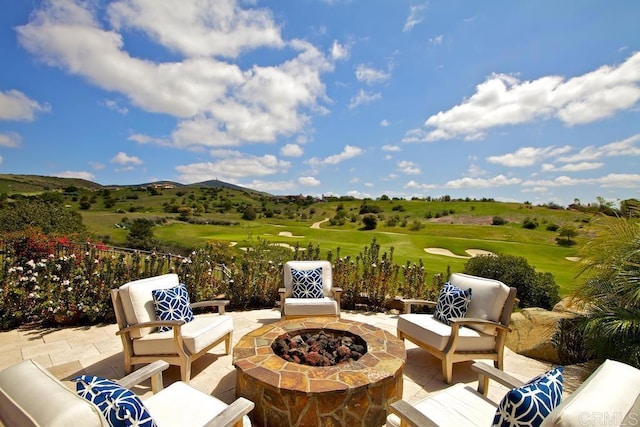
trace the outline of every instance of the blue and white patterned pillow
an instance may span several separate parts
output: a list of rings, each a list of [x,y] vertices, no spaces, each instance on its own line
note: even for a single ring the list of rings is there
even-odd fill
[[[465,317],[472,295],[472,289],[463,290],[447,282],[442,288],[438,297],[436,308],[433,316],[438,320],[448,325],[452,324],[449,319],[452,318]]]
[[[299,270],[291,269],[293,297],[296,298],[323,298],[322,267],[318,267],[312,270]]]
[[[150,427],[155,427],[156,425],[142,402],[134,393],[112,381],[104,378],[88,375],[82,375],[73,379],[76,383],[76,391],[78,395],[91,402],[99,408],[111,427],[131,426]],[[77,420],[81,424],[83,420]]]
[[[189,298],[188,292],[184,284],[179,284],[178,286],[167,289],[159,289],[151,291],[154,300],[156,316],[160,320],[183,320],[187,322],[193,321],[194,317]],[[159,328],[160,332],[170,331],[171,327],[163,326]]]
[[[510,390],[501,401],[496,411],[493,422],[493,426],[503,427],[522,426],[532,427],[539,426],[547,415],[561,403],[563,387],[563,367],[560,366],[535,378],[521,387]]]

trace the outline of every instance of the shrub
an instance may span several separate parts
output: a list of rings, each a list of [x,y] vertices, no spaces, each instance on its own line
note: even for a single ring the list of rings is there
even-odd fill
[[[528,264],[527,258],[509,255],[482,255],[472,258],[466,262],[464,269],[465,273],[492,279],[500,280],[504,283],[517,289],[517,297],[520,301],[520,307],[541,307],[550,310],[559,300],[559,288],[551,273],[536,272],[534,268]]]
[[[374,214],[368,213],[370,214],[365,214],[362,219],[362,221],[364,225],[364,229],[367,230],[374,230],[377,226],[378,219],[376,215]]]
[[[507,221],[503,218],[499,216],[494,216],[492,219],[492,225],[503,225],[507,223]]]
[[[537,228],[539,224],[538,223],[537,219],[532,219],[528,217],[523,221],[523,228],[529,229],[533,229]]]

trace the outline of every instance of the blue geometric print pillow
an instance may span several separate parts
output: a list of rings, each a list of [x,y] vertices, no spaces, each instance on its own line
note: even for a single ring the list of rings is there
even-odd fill
[[[450,318],[465,317],[469,304],[471,300],[472,292],[471,288],[463,290],[447,282],[442,288],[438,297],[436,308],[433,316],[438,320],[448,325],[451,325]]]
[[[560,366],[535,378],[521,387],[510,390],[501,401],[496,411],[493,422],[493,426],[525,426],[532,427],[539,426],[547,415],[561,403],[563,387],[563,367]]]
[[[295,298],[324,298],[323,290],[322,277],[322,267],[317,268],[312,270],[299,270],[291,269],[293,296]]]
[[[158,289],[152,291],[155,307],[156,316],[160,320],[183,320],[187,323],[194,319],[193,313],[190,302],[188,293],[185,284],[179,284],[178,286],[167,289]],[[160,332],[170,331],[171,327],[163,326],[159,328]]]
[[[129,426],[152,427],[156,427],[155,423],[141,401],[134,393],[112,381],[99,377],[87,375],[82,375],[73,379],[76,383],[76,391],[78,395],[93,403],[99,408],[111,427]],[[82,424],[82,420],[78,420],[78,424]]]

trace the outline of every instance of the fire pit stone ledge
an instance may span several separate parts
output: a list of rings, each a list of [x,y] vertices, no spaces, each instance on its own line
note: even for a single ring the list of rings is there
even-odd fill
[[[341,319],[312,317],[278,322],[261,327],[243,336],[233,350],[233,363],[236,368],[236,394],[252,400],[256,405],[251,415],[252,420],[257,426],[280,425],[300,426],[305,425],[323,425],[330,421],[332,425],[383,425],[389,403],[402,398],[402,373],[406,359],[405,344],[393,334],[368,324]],[[321,367],[309,366],[286,361],[274,353],[271,346],[275,339],[285,333],[295,333],[302,330],[319,330],[344,331],[362,338],[366,343],[367,351],[359,360],[346,362],[333,366]]]

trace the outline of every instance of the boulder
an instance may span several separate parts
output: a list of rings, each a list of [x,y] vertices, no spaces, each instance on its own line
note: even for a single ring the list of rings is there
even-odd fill
[[[552,343],[552,339],[558,330],[560,322],[564,319],[573,318],[577,315],[569,311],[550,311],[540,308],[526,308],[517,313],[513,313],[509,327],[511,331],[507,336],[506,345],[512,350],[519,354],[557,364],[561,364],[560,356],[558,351]]]

